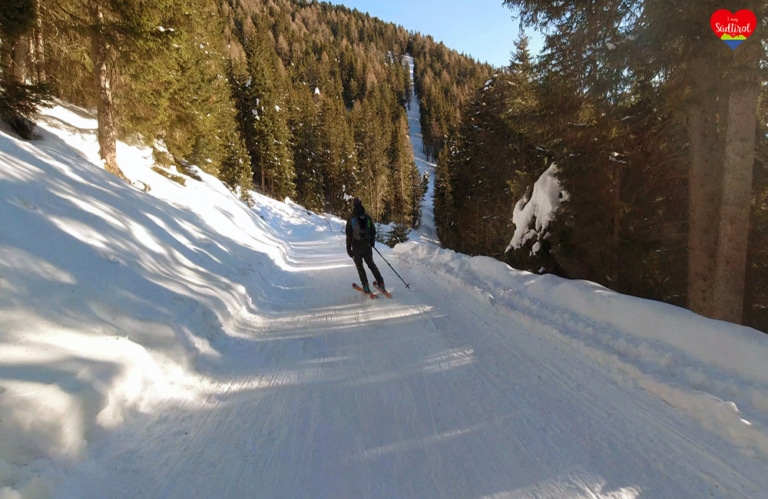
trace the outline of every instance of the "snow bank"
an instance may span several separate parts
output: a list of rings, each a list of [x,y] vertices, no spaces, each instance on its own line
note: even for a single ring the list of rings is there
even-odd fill
[[[64,467],[88,457],[89,440],[100,431],[120,425],[131,412],[150,412],[171,401],[195,404],[205,397],[206,386],[195,374],[195,365],[200,361],[216,362],[221,342],[237,329],[237,318],[258,313],[251,299],[265,294],[265,289],[244,286],[242,277],[268,261],[281,269],[290,269],[290,248],[265,220],[234,197],[218,180],[199,171],[202,182],[187,177],[184,187],[152,171],[149,151],[118,144],[118,158],[125,173],[137,185],[150,185],[147,193],[106,174],[98,165],[98,149],[94,139],[95,121],[83,111],[58,105],[42,118],[39,141],[23,142],[0,131],[0,275],[0,497],[47,497],[55,481],[53,461]],[[280,216],[300,218],[299,210],[277,202],[267,211],[277,225]]]
[[[623,295],[591,282],[565,279],[552,275],[539,275],[516,270],[490,257],[471,257],[417,242],[410,242],[395,246],[394,253],[407,262],[427,266],[434,272],[449,276],[469,294],[498,306],[508,306],[514,314],[548,319],[551,326],[548,330],[620,376],[629,380],[673,406],[687,411],[705,427],[720,430],[750,454],[768,455],[768,351],[765,334],[751,328],[705,318],[684,309],[659,302]]]

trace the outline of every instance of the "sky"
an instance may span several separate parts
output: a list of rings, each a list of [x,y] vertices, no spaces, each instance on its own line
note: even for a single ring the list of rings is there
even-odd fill
[[[384,21],[400,25],[410,31],[419,32],[423,35],[430,35],[438,42],[442,41],[447,47],[473,57],[480,62],[486,62],[496,67],[508,66],[518,35],[519,21],[512,19],[513,12],[510,8],[502,6],[501,0],[345,0],[330,2],[368,13]],[[527,34],[531,36],[530,49],[532,55],[536,55],[542,47],[541,42],[535,39],[532,31]]]
[[[357,274],[345,251],[343,219],[251,193],[253,206],[246,205],[215,178],[200,171],[198,179],[179,173],[183,185],[152,171],[151,151],[119,142],[117,156],[130,184],[105,172],[99,159],[94,115],[86,111],[62,103],[42,113],[37,140],[21,141],[0,126],[0,419],[0,499],[171,497],[381,497],[475,497],[514,498],[763,497],[768,487],[768,336],[756,330],[705,318],[671,305],[620,295],[594,283],[521,272],[489,257],[471,257],[442,248],[434,239],[431,186],[424,205],[425,225],[393,249],[379,243],[374,257],[393,297],[370,299],[350,287]],[[551,172],[544,172],[528,220],[553,217]],[[430,173],[433,167],[421,154],[417,99],[409,109],[410,136],[418,168]]]

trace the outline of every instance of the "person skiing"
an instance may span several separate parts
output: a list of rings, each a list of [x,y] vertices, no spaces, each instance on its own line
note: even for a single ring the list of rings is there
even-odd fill
[[[355,197],[353,201],[353,207],[352,214],[347,221],[346,228],[346,244],[347,254],[353,259],[359,275],[364,292],[371,293],[366,272],[363,266],[364,260],[373,275],[375,287],[385,291],[384,281],[378,268],[373,260],[372,249],[375,245],[376,228],[371,218],[367,215],[360,199]]]

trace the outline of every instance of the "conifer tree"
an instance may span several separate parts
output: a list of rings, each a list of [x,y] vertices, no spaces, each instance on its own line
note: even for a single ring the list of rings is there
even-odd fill
[[[296,174],[296,188],[298,201],[304,206],[313,210],[323,210],[325,200],[322,176],[317,159],[321,141],[320,112],[320,96],[314,93],[315,88],[304,85],[294,90],[294,111],[290,125],[292,132],[293,158]]]
[[[227,62],[224,51],[224,40],[220,39],[223,29],[223,19],[215,6],[201,0],[191,0],[184,3],[184,10],[174,10],[166,14],[163,20],[167,24],[156,27],[166,43],[158,43],[150,53],[139,52],[122,56],[115,83],[115,105],[120,117],[120,133],[122,137],[139,136],[151,141],[161,140],[175,161],[196,164],[209,174],[217,175],[225,156],[231,155],[232,135],[236,130],[234,105],[227,76]]]
[[[324,192],[324,209],[332,213],[340,213],[347,207],[345,196],[352,195],[345,191],[346,184],[352,176],[355,170],[354,141],[346,116],[346,109],[341,98],[325,97],[322,100],[319,122],[319,146],[316,156],[317,165],[322,173]]]
[[[221,161],[221,166],[219,169],[218,176],[230,189],[235,190],[240,189],[241,198],[247,200],[248,196],[247,191],[251,188],[252,182],[252,173],[249,158],[245,146],[239,133],[235,131],[230,131],[224,138],[224,154]]]
[[[132,58],[137,59],[162,51],[169,45],[173,30],[164,29],[170,25],[168,17],[181,10],[173,0],[157,2],[150,5],[132,0],[120,1],[71,0],[67,2],[52,2],[44,0],[58,30],[70,35],[80,48],[76,53],[85,55],[87,60],[81,59],[77,61],[90,69],[90,88],[85,91],[97,108],[98,134],[100,152],[105,168],[118,176],[123,177],[116,158],[116,145],[119,123],[114,93],[120,65]]]
[[[345,196],[361,194],[371,211],[379,217],[416,221],[421,186],[407,152],[408,139],[401,113],[409,100],[410,78],[401,56],[417,36],[356,11],[320,3],[279,0],[206,3],[201,0],[166,0],[144,7],[135,1],[94,3],[90,0],[45,1],[50,13],[45,25],[50,33],[52,80],[58,96],[87,107],[101,107],[102,130],[113,130],[106,143],[120,139],[143,141],[168,148],[168,162],[193,163],[223,179],[234,189],[251,185],[243,180],[251,170],[256,185],[265,193],[278,198],[295,195],[310,208],[342,212],[347,209]],[[436,75],[430,102],[436,103],[430,119],[438,144],[458,119],[457,103],[467,98],[467,87],[482,77],[473,62],[436,43],[424,44],[428,71]],[[94,40],[104,50],[101,85],[93,85]],[[89,6],[100,8],[104,21],[94,23]],[[243,147],[249,157],[248,166],[242,163]]]
[[[0,7],[0,62],[0,68],[2,72],[2,79],[5,84],[19,80],[18,75],[22,68],[17,68],[14,59],[14,52],[17,43],[21,41],[23,36],[31,32],[35,25],[36,13],[34,0],[20,0],[15,2],[4,2]]]
[[[97,134],[101,158],[107,171],[121,178],[126,178],[117,163],[116,151],[117,135],[112,87],[112,69],[111,64],[114,57],[114,47],[113,34],[109,28],[112,23],[110,12],[96,0],[89,0],[84,7],[89,20],[88,29],[91,47],[91,59],[93,67],[93,76],[94,86],[97,91],[97,114],[98,130]],[[116,22],[120,21],[119,17]]]
[[[31,138],[34,125],[31,119],[35,114],[37,106],[45,103],[48,99],[47,88],[41,84],[28,84],[23,77],[23,61],[18,60],[16,56],[19,52],[17,48],[34,29],[38,20],[36,2],[32,0],[20,0],[15,2],[4,2],[0,7],[0,70],[2,74],[0,78],[0,119],[8,123],[24,138]]]
[[[691,309],[705,315],[740,322],[742,311],[746,262],[751,170],[754,159],[759,60],[765,60],[760,29],[735,52],[712,35],[707,20],[717,8],[752,9],[759,19],[765,19],[766,4],[756,1],[742,3],[688,2],[671,10],[666,2],[639,1],[616,4],[612,2],[565,2],[557,5],[533,0],[504,0],[506,5],[519,8],[524,22],[531,25],[549,25],[547,60],[553,80],[556,71],[573,81],[572,90],[564,92],[561,84],[560,96],[583,96],[587,102],[572,98],[560,106],[560,129],[564,144],[578,140],[583,146],[574,153],[581,155],[581,165],[591,162],[601,166],[603,204],[610,207],[603,222],[606,234],[612,233],[612,259],[620,255],[623,227],[630,227],[622,210],[627,189],[624,181],[631,169],[608,165],[603,160],[616,152],[619,157],[632,151],[627,135],[631,121],[624,121],[620,114],[633,105],[632,88],[643,91],[655,101],[649,108],[664,119],[649,129],[661,144],[677,141],[664,162],[668,166],[677,160],[676,151],[687,149],[688,208],[688,304]],[[676,134],[677,124],[683,122],[688,136],[682,139]],[[586,138],[597,138],[596,144],[590,147]],[[570,123],[585,124],[577,131]],[[632,80],[639,80],[640,86],[632,86]]]
[[[258,25],[242,35],[247,58],[248,80],[240,82],[240,89],[239,117],[246,145],[250,155],[255,179],[263,192],[281,199],[295,196],[293,159],[290,147],[290,133],[288,128],[287,101],[286,87],[281,64],[272,46],[264,35],[264,25]]]
[[[458,244],[459,238],[458,228],[455,219],[456,214],[453,188],[455,184],[454,172],[462,156],[458,146],[459,138],[455,135],[448,138],[446,145],[439,153],[434,171],[434,207],[435,228],[441,243],[444,247],[453,248]]]
[[[356,104],[353,110],[357,163],[358,167],[355,176],[361,193],[357,196],[363,200],[370,215],[378,221],[384,212],[384,204],[389,189],[388,178],[388,159],[387,150],[389,143],[388,136],[384,136],[384,131],[390,131],[390,125],[385,117],[379,112],[381,100],[381,94],[378,88],[374,87],[365,102]]]
[[[392,129],[392,136],[389,149],[390,163],[391,167],[389,184],[391,188],[387,205],[385,220],[412,226],[418,224],[418,209],[421,199],[419,192],[420,179],[415,165],[413,152],[410,143],[408,132],[408,125],[406,113],[401,108],[397,114],[397,119]]]

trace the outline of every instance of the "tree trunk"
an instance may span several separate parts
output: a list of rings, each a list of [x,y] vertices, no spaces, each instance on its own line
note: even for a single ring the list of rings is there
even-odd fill
[[[722,184],[722,199],[720,214],[715,276],[713,317],[737,323],[742,323],[743,313],[748,242],[750,227],[750,216],[757,116],[758,98],[760,87],[759,65],[760,51],[759,38],[746,43],[734,54],[736,70],[730,75],[732,86],[728,100],[728,110],[726,119],[725,148]]]
[[[43,32],[41,6],[41,0],[36,0],[36,17],[34,35],[34,71],[37,83],[46,83],[47,79],[45,60],[45,53],[43,37]]]
[[[692,62],[690,76],[692,84],[692,99],[688,111],[689,161],[689,216],[688,239],[688,308],[697,313],[711,317],[714,307],[713,286],[718,229],[719,210],[721,195],[722,161],[722,142],[718,132],[719,97],[722,84],[719,71],[713,70],[709,57],[701,56]]]
[[[622,216],[621,215],[621,186],[622,172],[620,163],[615,163],[613,167],[613,206],[612,225],[613,223],[612,238],[612,247],[611,251],[612,257],[612,269],[609,270],[612,283],[613,286],[618,286],[622,276],[621,233]]]
[[[28,79],[27,63],[29,58],[29,38],[25,35],[14,41],[12,56],[12,68],[14,81],[23,85]]]
[[[10,86],[10,84],[14,83],[13,60],[13,47],[9,40],[4,43],[0,43],[0,70],[2,73],[2,78],[5,83]]]
[[[116,133],[109,61],[112,48],[102,33],[103,19],[103,13],[98,2],[93,2],[90,7],[93,24],[93,30],[91,34],[91,41],[94,81],[98,91],[97,105],[98,139],[100,150],[100,155],[106,170],[122,179],[126,178],[118,166],[116,155]]]

